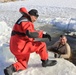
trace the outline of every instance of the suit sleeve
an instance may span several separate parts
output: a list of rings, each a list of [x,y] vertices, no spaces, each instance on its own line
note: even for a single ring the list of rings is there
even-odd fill
[[[36,36],[36,38],[42,38],[43,35],[43,31],[40,30],[40,31],[38,31],[34,29],[34,26],[33,23],[30,22],[26,22],[26,23],[25,22],[22,22],[22,28],[23,28],[23,30],[26,33],[27,30],[31,33],[32,36],[29,35],[32,38],[32,36],[35,38],[35,36]],[[35,36],[33,36],[34,34]],[[35,34],[36,34],[36,35]]]

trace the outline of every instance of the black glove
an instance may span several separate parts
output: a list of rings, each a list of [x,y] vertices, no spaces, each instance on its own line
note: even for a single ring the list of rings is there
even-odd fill
[[[48,38],[50,42],[51,40],[51,36],[47,33],[45,34],[43,34],[43,38]]]
[[[55,53],[54,54],[55,59],[56,58],[60,58],[61,54]]]

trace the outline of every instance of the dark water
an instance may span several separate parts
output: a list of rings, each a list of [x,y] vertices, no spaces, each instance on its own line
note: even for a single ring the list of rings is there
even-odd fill
[[[55,27],[50,25],[45,25],[41,27],[38,29],[43,30],[50,34],[52,38],[51,42],[47,39],[42,39],[40,40],[46,42],[47,46],[51,46],[53,44],[58,40],[60,35],[64,34],[64,32],[60,31]],[[76,38],[71,38],[73,37],[66,36],[69,44],[72,50],[74,59],[72,61],[76,66]]]
[[[47,45],[51,45],[56,42],[59,38],[60,35],[64,35],[65,33],[59,30],[55,27],[51,25],[45,25],[41,27],[38,29],[43,30],[50,34],[52,38],[51,42],[47,39],[42,40],[45,41]],[[75,50],[76,48],[76,38],[70,37],[71,36],[66,36],[68,40],[68,42],[72,49]]]

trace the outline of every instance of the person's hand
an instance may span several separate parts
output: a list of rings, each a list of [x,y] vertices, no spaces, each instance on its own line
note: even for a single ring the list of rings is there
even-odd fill
[[[48,38],[49,40],[50,41],[51,41],[51,37],[50,34],[49,34],[45,32],[43,32],[43,38]]]
[[[54,57],[56,58],[60,58],[61,55],[57,53],[54,53]]]

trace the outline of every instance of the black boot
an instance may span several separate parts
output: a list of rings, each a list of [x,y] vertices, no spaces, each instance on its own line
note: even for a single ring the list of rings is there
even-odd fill
[[[7,75],[12,75],[13,72],[16,72],[16,70],[13,65],[11,65],[5,69],[4,70],[4,74]]]
[[[42,62],[42,66],[44,67],[49,66],[53,66],[58,63],[57,62],[56,60],[50,60],[46,59],[48,60],[41,60]]]

